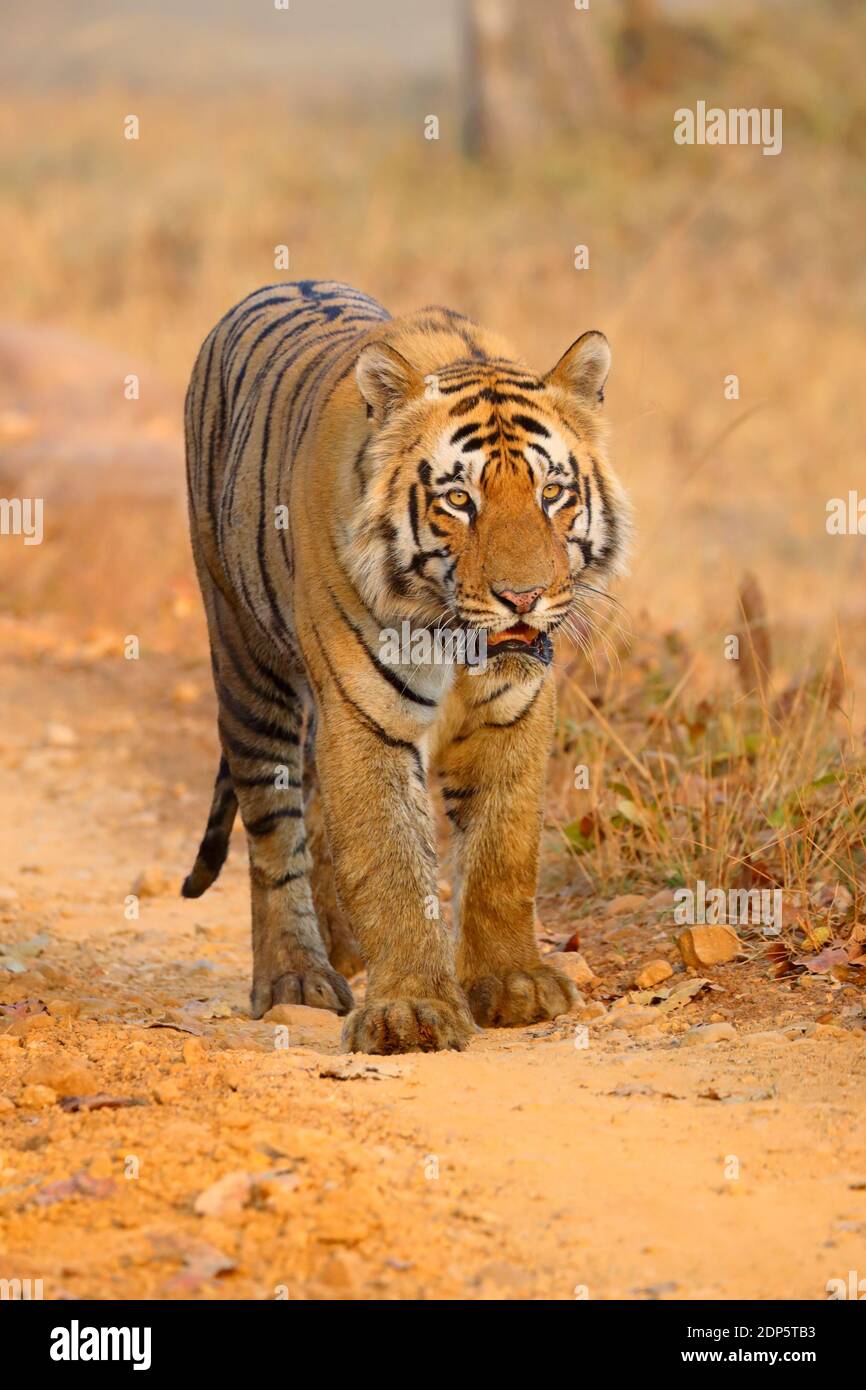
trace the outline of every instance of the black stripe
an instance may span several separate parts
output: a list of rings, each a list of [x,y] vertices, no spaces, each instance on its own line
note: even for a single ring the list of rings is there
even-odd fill
[[[250,711],[234,694],[218,675],[216,681],[218,695],[220,702],[246,731],[256,733],[274,740],[295,746],[299,746],[300,741],[298,733],[292,729],[288,729],[274,721]]]
[[[272,833],[280,821],[291,818],[298,819],[303,815],[300,806],[293,806],[269,812],[253,821],[244,823],[247,834],[255,838],[259,838]]]
[[[522,414],[516,414],[511,417],[513,423],[529,433],[535,434],[545,438],[550,438],[550,431],[544,425],[530,417]]]
[[[311,627],[323,658],[338,691],[344,701],[357,713],[368,730],[387,746],[407,751],[411,754],[419,774],[423,778],[424,774],[423,763],[416,744],[396,738],[389,734],[355,701],[347,693],[331,663],[315,623],[311,623]]]
[[[327,591],[345,625],[351,630],[358,644],[367,656],[377,673],[387,681],[397,692],[400,696],[424,707],[437,708],[437,701],[416,693],[413,689],[402,681],[397,673],[382,663],[367,645],[361,630],[346,612],[330,586],[326,584]]]

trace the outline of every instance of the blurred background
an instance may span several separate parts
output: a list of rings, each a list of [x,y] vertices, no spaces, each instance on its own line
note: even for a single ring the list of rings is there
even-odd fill
[[[683,629],[717,658],[736,613],[735,584],[745,569],[756,572],[770,606],[778,663],[788,666],[833,640],[838,618],[857,657],[866,632],[864,540],[826,535],[826,501],[866,482],[863,421],[866,90],[861,79],[866,13],[857,0],[706,0],[596,0],[583,12],[569,0],[436,0],[292,0],[284,11],[268,0],[86,0],[1,6],[3,34],[0,386],[0,482],[6,494],[45,496],[46,544],[0,546],[3,607],[20,612],[86,608],[86,617],[127,628],[186,588],[190,574],[177,515],[181,396],[198,345],[217,317],[252,288],[279,278],[341,277],[381,299],[394,312],[442,301],[506,333],[535,369],[545,369],[580,331],[599,326],[611,339],[615,361],[608,394],[616,460],[638,508],[638,551],[625,602],[664,627]],[[703,98],[709,105],[783,108],[783,153],[770,159],[755,147],[683,147],[673,143],[674,110]],[[140,375],[139,400],[123,395],[128,373]],[[274,269],[275,246],[288,247],[289,272]],[[124,118],[138,116],[140,139],[124,139]],[[739,377],[739,399],[725,399],[728,375]],[[575,269],[575,247],[587,247],[589,268]],[[438,118],[438,140],[424,138],[429,115]]]

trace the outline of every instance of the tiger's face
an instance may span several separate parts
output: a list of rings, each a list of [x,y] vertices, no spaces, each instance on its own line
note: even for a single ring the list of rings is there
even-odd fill
[[[585,621],[587,595],[603,592],[605,580],[625,567],[630,516],[628,500],[607,461],[600,409],[611,354],[605,337],[597,332],[582,336],[543,379],[507,359],[457,361],[423,378],[387,344],[372,344],[361,353],[355,375],[375,433],[366,452],[371,475],[355,536],[359,561],[355,575],[373,612],[416,622],[485,629],[488,659],[512,654],[531,662],[551,661],[551,635]]]

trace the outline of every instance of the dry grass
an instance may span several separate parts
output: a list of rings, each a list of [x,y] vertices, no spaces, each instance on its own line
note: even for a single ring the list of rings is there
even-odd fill
[[[732,662],[729,686],[696,692],[707,683],[700,656],[675,633],[644,635],[595,686],[581,657],[562,672],[556,752],[550,782],[548,824],[557,832],[560,891],[594,895],[602,902],[618,894],[694,886],[700,879],[710,888],[783,891],[783,930],[771,939],[769,956],[776,974],[795,973],[810,959],[825,962],[837,978],[863,984],[866,903],[866,749],[855,729],[840,653],[832,653],[823,667],[782,689],[775,689],[770,671],[761,682],[750,684],[749,663]],[[740,935],[766,945],[762,927],[739,924]],[[818,954],[828,949],[842,949],[835,959]]]

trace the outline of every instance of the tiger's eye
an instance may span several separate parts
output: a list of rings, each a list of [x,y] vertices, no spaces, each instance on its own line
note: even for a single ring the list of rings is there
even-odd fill
[[[562,485],[551,483],[546,485],[543,489],[542,495],[544,499],[550,501],[554,500],[560,496],[563,490]]]
[[[469,495],[465,490],[457,489],[452,489],[446,495],[447,501],[453,506],[458,508],[465,507],[469,500]]]

